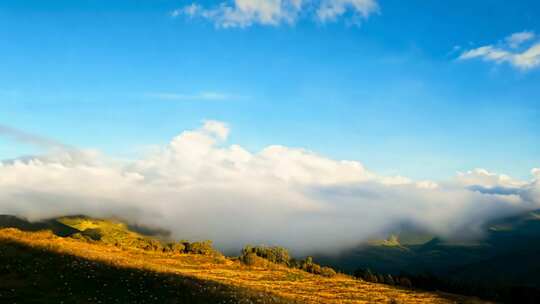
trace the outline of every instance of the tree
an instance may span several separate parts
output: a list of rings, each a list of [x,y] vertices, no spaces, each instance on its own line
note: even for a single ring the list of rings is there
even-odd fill
[[[256,246],[247,245],[243,249],[240,256],[244,256],[252,253],[256,255],[261,258],[265,259],[271,262],[278,264],[282,264],[288,266],[290,265],[290,261],[291,259],[288,250],[284,248],[276,246],[271,247],[265,246]]]
[[[321,270],[321,275],[327,277],[332,277],[336,275],[336,271],[333,269],[329,267],[322,267]]]
[[[410,279],[409,279],[406,277],[401,277],[399,280],[399,285],[403,286],[404,287],[410,288],[412,287],[412,283],[411,283]]]
[[[177,242],[172,242],[167,244],[163,247],[163,251],[165,252],[176,253],[184,253],[186,248],[186,247],[183,243]]]
[[[188,253],[196,254],[209,255],[217,254],[218,252],[213,248],[212,241],[210,240],[205,240],[207,241],[188,243],[185,250]]]
[[[393,277],[389,274],[385,276],[385,283],[389,285],[395,285],[395,282],[393,278]]]

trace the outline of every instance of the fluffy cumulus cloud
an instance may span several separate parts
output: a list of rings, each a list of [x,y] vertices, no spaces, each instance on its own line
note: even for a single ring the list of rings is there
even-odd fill
[[[334,21],[339,17],[349,13],[354,19],[365,18],[378,11],[378,5],[376,0],[229,0],[212,7],[204,7],[197,3],[193,3],[170,12],[172,17],[178,17],[183,16],[191,18],[202,18],[212,21],[218,27],[224,28],[237,27],[246,27],[254,24],[276,26],[282,24],[293,24],[302,16],[312,17],[321,22]]]
[[[485,169],[479,168],[465,172],[458,172],[457,180],[462,184],[466,186],[481,186],[489,188],[497,187],[501,187],[520,188],[528,184],[527,182],[514,179],[507,175],[503,174],[499,174],[490,172]],[[532,174],[534,175],[537,169],[533,169]]]
[[[464,51],[459,57],[460,60],[481,59],[485,61],[492,62],[499,64],[503,63],[507,63],[514,67],[523,70],[527,70],[539,67],[540,65],[540,43],[533,32],[527,31],[515,33],[507,37],[501,42],[495,45],[491,44]]]
[[[418,181],[399,176],[380,176],[356,161],[330,159],[304,149],[273,145],[254,153],[238,145],[228,144],[229,126],[219,121],[206,121],[201,128],[182,132],[166,145],[134,160],[121,161],[93,151],[51,150],[44,155],[0,163],[0,213],[23,216],[34,220],[70,214],[84,214],[100,217],[118,216],[137,224],[166,228],[177,238],[192,239],[213,239],[221,249],[237,249],[247,243],[275,244],[289,247],[299,254],[321,251],[334,251],[356,245],[401,223],[411,223],[447,237],[478,231],[482,224],[493,218],[540,207],[540,169],[534,169],[532,181],[520,181],[480,169],[462,173],[446,182]],[[510,188],[516,191],[486,191],[497,187]]]

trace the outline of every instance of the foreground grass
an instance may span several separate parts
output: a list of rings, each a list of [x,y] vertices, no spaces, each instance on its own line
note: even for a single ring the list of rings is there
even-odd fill
[[[58,237],[50,232],[25,232],[11,228],[0,230],[0,303],[61,303],[108,303],[483,303],[479,300],[447,294],[422,292],[360,281],[344,275],[327,278],[269,263],[263,267],[248,267],[228,258],[186,254],[169,254],[133,249],[125,249],[101,243],[91,243],[69,238]]]

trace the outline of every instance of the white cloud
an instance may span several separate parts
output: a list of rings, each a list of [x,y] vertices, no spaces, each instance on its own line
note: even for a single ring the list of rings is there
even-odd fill
[[[512,48],[518,48],[521,44],[534,38],[535,36],[534,32],[530,31],[524,31],[522,32],[518,32],[513,34],[509,36],[505,39],[508,45]]]
[[[464,52],[460,57],[460,59],[470,59],[480,57],[490,60],[500,62],[507,60],[511,53],[492,47],[494,46],[484,46]]]
[[[458,175],[458,182],[436,183],[432,181],[416,181],[402,176],[381,176],[367,169],[359,161],[335,160],[304,149],[271,145],[254,154],[238,145],[226,145],[230,130],[226,124],[216,121],[206,121],[200,129],[185,131],[174,138],[166,146],[153,150],[150,154],[131,161],[119,161],[98,153],[79,152],[86,158],[68,156],[72,151],[55,151],[40,157],[0,163],[0,213],[15,214],[35,219],[70,214],[84,214],[103,217],[121,216],[135,223],[163,227],[171,230],[174,237],[192,239],[214,239],[220,248],[237,249],[247,243],[276,244],[292,248],[296,253],[307,253],[315,251],[333,251],[355,245],[403,221],[417,224],[445,237],[464,230],[475,232],[488,219],[540,207],[540,187],[537,168],[532,172],[537,178],[532,181],[519,181],[479,169]],[[479,185],[510,185],[520,191],[504,194],[478,191],[470,187]]]
[[[220,139],[221,140],[226,140],[228,136],[230,131],[228,126],[224,123],[219,121],[212,120],[208,120],[204,122],[202,129],[202,130],[207,132],[208,134],[213,135]]]
[[[217,7],[206,9],[199,5],[194,3],[183,8],[173,11],[172,16],[176,17],[182,14],[192,18],[197,17],[205,18],[214,22],[216,26],[225,28],[234,27],[246,27],[254,24],[269,25],[278,25],[282,23],[294,23],[301,8],[302,4],[302,0],[235,0],[221,3]]]
[[[456,178],[462,185],[467,186],[479,186],[491,188],[498,187],[516,188],[520,188],[525,186],[530,182],[524,181],[516,180],[507,175],[494,173],[482,168],[478,168],[465,172],[459,172]],[[534,175],[534,171],[532,171],[533,177]]]
[[[536,179],[540,180],[540,168],[533,168],[531,171],[531,173]]]
[[[195,3],[191,3],[193,4],[184,7],[180,9],[176,9],[171,12],[171,16],[173,17],[177,17],[183,14],[188,15],[186,16],[194,17],[198,15],[199,13],[203,11],[203,7]]]
[[[371,14],[377,12],[379,8],[377,2],[374,0],[323,0],[320,6],[317,10],[317,16],[320,21],[332,21],[341,16],[345,14],[349,10],[356,14],[366,18]]]
[[[236,27],[247,27],[255,24],[275,26],[282,24],[294,24],[303,13],[305,16],[313,15],[322,22],[332,21],[348,12],[361,17],[366,18],[371,14],[378,11],[378,5],[376,0],[261,0],[230,0],[221,3],[217,6],[210,8],[205,8],[196,3],[175,10],[171,12],[171,17],[177,17],[183,15],[191,18],[200,17],[214,22],[217,27],[227,28]]]
[[[525,51],[521,53],[515,54],[512,58],[512,62],[514,65],[524,69],[529,69],[534,68],[540,66],[540,43],[536,43],[536,44],[532,46]]]
[[[521,50],[515,50],[525,42],[530,41],[536,36],[531,32],[518,32],[507,37],[504,42],[496,46],[494,45],[488,45],[465,51],[459,56],[458,60],[466,60],[478,58],[488,61],[494,62],[498,64],[505,62],[521,70],[527,70],[540,66],[540,42],[536,42]]]

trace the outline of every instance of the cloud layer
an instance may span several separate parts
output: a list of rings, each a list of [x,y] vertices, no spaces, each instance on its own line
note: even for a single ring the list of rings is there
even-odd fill
[[[200,129],[183,132],[171,140],[169,144],[133,161],[120,161],[95,152],[78,151],[74,158],[72,150],[50,152],[45,155],[0,164],[0,213],[14,214],[35,219],[71,214],[84,214],[101,217],[120,216],[133,223],[166,228],[172,231],[174,237],[189,239],[213,239],[221,249],[237,249],[247,243],[277,244],[291,248],[296,253],[330,252],[356,245],[403,222],[414,224],[444,236],[476,233],[485,221],[500,216],[540,207],[540,169],[533,169],[533,180],[519,181],[480,169],[462,173],[446,182],[416,181],[400,176],[382,176],[370,171],[357,161],[334,160],[307,150],[276,145],[269,146],[256,153],[250,152],[238,145],[226,145],[230,130],[226,124],[216,121],[207,121]],[[510,192],[498,191],[501,187],[514,189]]]
[[[276,26],[282,24],[293,24],[301,17],[307,16],[322,22],[334,21],[338,18],[347,14],[351,15],[355,22],[362,18],[366,18],[379,10],[376,0],[227,0],[214,7],[207,8],[195,3],[182,7],[171,12],[172,17],[186,16],[190,18],[201,18],[206,19],[212,22],[218,27],[222,28],[241,27],[247,27],[255,24],[272,26]]]
[[[515,33],[507,37],[501,42],[496,45],[487,45],[483,46],[463,52],[459,57],[460,60],[481,59],[485,61],[492,62],[499,64],[503,63],[507,63],[516,68],[523,70],[527,70],[539,67],[540,65],[540,41],[533,42],[537,40],[534,32],[526,31]],[[528,42],[530,43],[526,46],[523,45]]]

